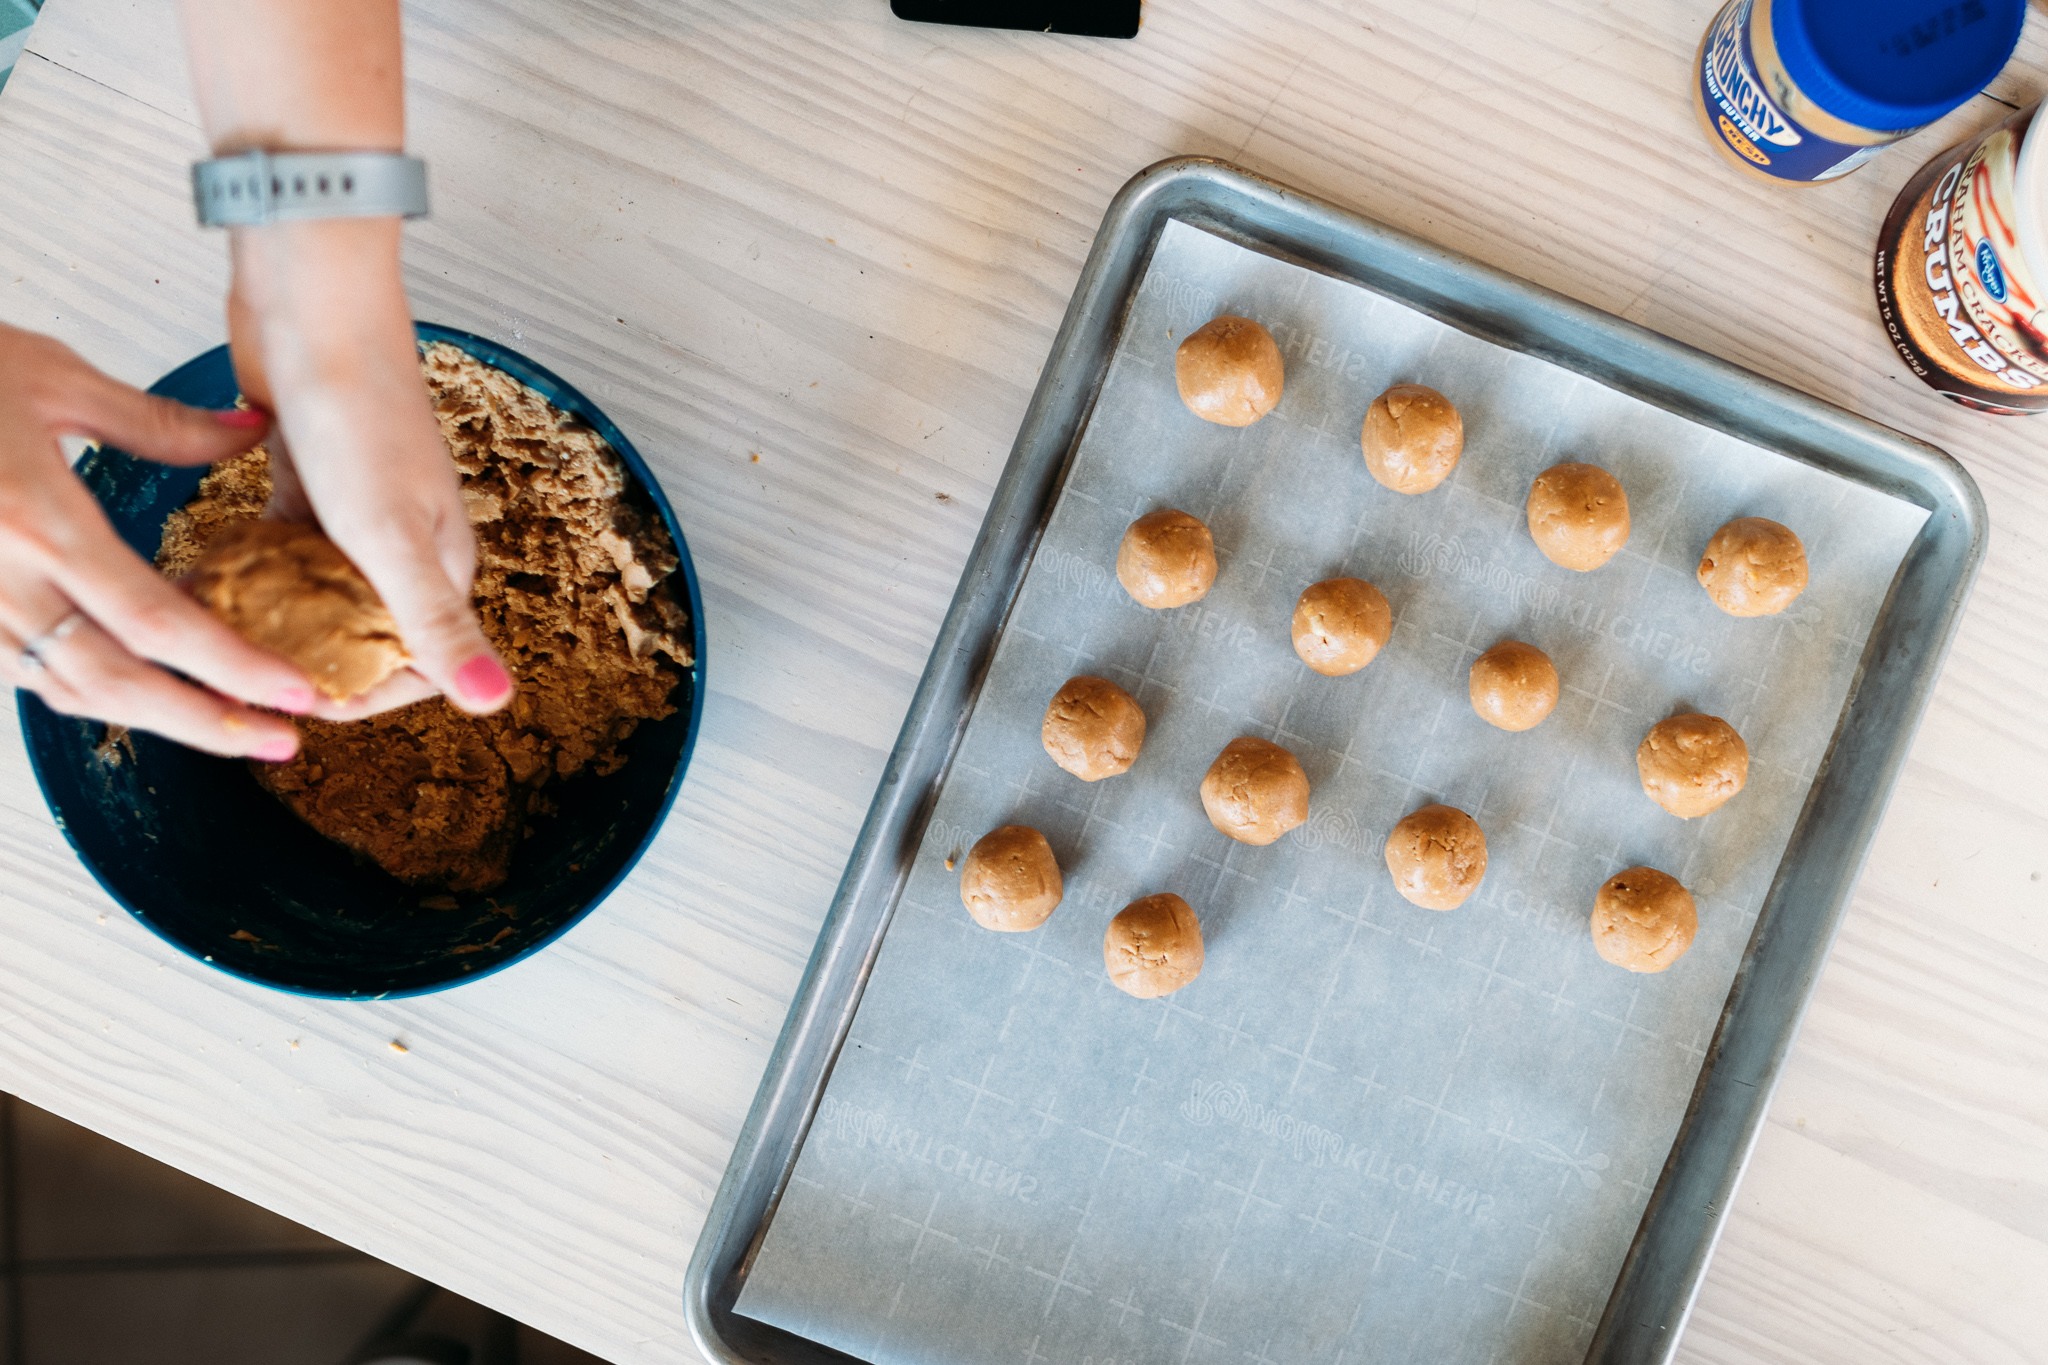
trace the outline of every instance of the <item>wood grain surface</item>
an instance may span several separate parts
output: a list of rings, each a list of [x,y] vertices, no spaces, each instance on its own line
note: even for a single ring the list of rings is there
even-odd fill
[[[2048,1314],[2048,718],[2047,427],[1947,407],[1893,361],[1867,283],[1873,233],[1898,186],[1938,148],[1995,122],[2048,87],[2048,15],[2033,13],[2019,58],[1988,94],[1840,184],[1797,190],[1749,182],[1708,151],[1689,104],[1689,63],[1714,4],[1455,0],[1447,4],[1154,0],[1135,43],[905,25],[878,0],[418,0],[408,6],[411,144],[431,161],[435,216],[409,234],[415,313],[516,346],[597,398],[651,461],[674,500],[705,582],[711,694],[688,785],[653,849],[621,892],[540,957],[441,997],[375,1005],[310,1002],[244,985],[183,958],[108,901],[68,850],[37,793],[14,724],[0,736],[0,1087],[616,1361],[691,1360],[679,1286],[696,1235],[1103,210],[1133,172],[1174,153],[1224,156],[1944,446],[1976,475],[1991,510],[1991,553],[1683,1344],[1686,1361],[2039,1361]],[[0,103],[0,319],[53,333],[138,384],[220,341],[224,243],[192,226],[185,165],[201,152],[169,0],[51,0]]]

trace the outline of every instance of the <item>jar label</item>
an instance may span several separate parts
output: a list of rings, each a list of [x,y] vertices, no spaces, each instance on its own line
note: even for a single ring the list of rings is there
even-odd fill
[[[1948,153],[1919,173],[1900,194],[1880,239],[1877,278],[1880,311],[1902,357],[1928,384],[1970,405],[2001,412],[2048,409],[2048,310],[2017,239],[2014,186],[2019,150],[2033,111],[2028,110],[1991,132],[1967,150]]]
[[[1981,141],[1963,164],[1949,199],[1946,235],[1938,235],[1939,185],[1923,236],[1930,287],[1941,265],[1947,263],[1963,315],[1948,330],[1997,385],[2025,390],[2048,386],[2048,350],[2044,350],[2042,301],[2018,242],[2014,181],[2021,138],[2003,127]],[[1956,335],[1965,318],[1982,340],[1973,345]]]
[[[1772,97],[1759,75],[1749,32],[1754,0],[1734,0],[1717,15],[1702,46],[1698,90],[1712,131],[1730,150],[1762,174],[1791,181],[1827,180],[1849,173],[1882,148],[1830,141],[1796,123]]]

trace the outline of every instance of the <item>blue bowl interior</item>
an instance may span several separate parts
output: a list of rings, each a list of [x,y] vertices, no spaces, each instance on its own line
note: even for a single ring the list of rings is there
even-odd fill
[[[90,871],[119,903],[170,943],[226,971],[265,984],[319,997],[376,998],[429,992],[486,974],[533,952],[575,923],[624,878],[653,836],[680,785],[701,717],[705,636],[698,583],[678,523],[652,474],[620,432],[581,394],[523,357],[467,333],[420,323],[422,341],[447,340],[517,377],[596,429],[621,457],[663,517],[681,561],[670,588],[687,591],[697,661],[670,698],[677,711],[660,722],[642,722],[624,747],[629,762],[609,777],[582,775],[548,786],[559,811],[533,820],[504,884],[491,893],[456,894],[456,909],[426,909],[422,900],[444,893],[408,886],[317,834],[257,785],[242,762],[209,756],[142,732],[132,735],[133,755],[111,765],[97,754],[106,727],[55,713],[28,691],[18,694],[21,719],[35,774],[67,837]],[[126,542],[146,559],[155,556],[166,516],[190,499],[206,470],[162,466],[110,449],[97,449],[76,467]],[[226,347],[220,346],[164,377],[151,391],[197,406],[229,408],[239,395]]]

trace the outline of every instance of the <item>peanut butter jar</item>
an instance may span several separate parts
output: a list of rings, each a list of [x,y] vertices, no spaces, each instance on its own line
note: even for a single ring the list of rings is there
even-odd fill
[[[2007,63],[2017,43],[2027,8],[2021,0],[1729,0],[1709,25],[1694,62],[1694,108],[1712,147],[1749,176],[1782,184],[1816,184],[1849,174],[1886,148],[1967,102]]]
[[[2028,415],[2048,410],[2048,300],[2040,285],[2048,280],[2048,132],[2032,136],[2038,103],[1971,142],[1951,148],[1932,160],[1904,186],[1887,215],[1875,252],[1874,280],[1880,314],[1897,351],[1910,369],[1938,393],[1968,407],[2000,415]]]

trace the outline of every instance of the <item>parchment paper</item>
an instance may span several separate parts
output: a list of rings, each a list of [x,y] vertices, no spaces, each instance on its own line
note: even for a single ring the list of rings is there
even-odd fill
[[[740,1311],[877,1362],[1058,1362],[1069,1365],[1578,1361],[1588,1343],[1678,1124],[1756,914],[1839,715],[1863,645],[1923,510],[1692,424],[1538,360],[1474,339],[1380,296],[1173,223],[1163,236],[935,813],[814,1126],[739,1302]],[[1173,349],[1192,328],[1225,311],[1259,318],[1280,341],[1289,367],[1280,408],[1243,431],[1200,422],[1176,398]],[[1714,816],[1681,822],[1643,796],[1632,756],[1651,723],[1689,709],[1731,720],[1753,753],[1748,788]],[[1066,900],[1040,931],[997,935],[972,924],[944,861],[1005,822],[1041,828],[1065,869]],[[1196,789],[1215,753],[1241,733],[1289,746],[1313,782],[1310,823],[1265,849],[1236,844],[1208,825]],[[1701,931],[1689,954],[1663,975],[1631,975],[1594,954],[1586,920],[1599,883],[1637,862],[1676,874],[1698,898]],[[1362,467],[1358,429],[1371,398],[1401,380],[1432,384],[1461,408],[1468,442],[1453,480],[1417,498],[1387,492]],[[1634,530],[1623,554],[1589,575],[1552,566],[1529,540],[1523,507],[1532,476],[1568,458],[1608,467],[1628,490]],[[1741,514],[1786,522],[1809,546],[1812,585],[1784,616],[1737,621],[1710,604],[1693,573],[1711,531]],[[1055,768],[1038,741],[1044,706],[1066,677],[1084,671],[1116,679],[1141,701],[1151,728],[1132,772],[1091,786]],[[1453,913],[1418,910],[1393,893],[1381,850],[1393,822],[1430,800],[1463,807],[1486,831],[1491,864],[1479,893]],[[1128,999],[1106,983],[1099,944],[1108,919],[1131,898],[1169,889],[1201,915],[1208,959],[1198,982],[1157,1002]],[[1114,552],[1130,519],[1172,505],[1211,524],[1223,568],[1202,602],[1165,613],[1137,607],[1114,580]],[[1292,603],[1310,582],[1342,574],[1380,585],[1397,613],[1391,645],[1360,674],[1327,680],[1304,668],[1288,643]],[[1510,636],[1547,650],[1566,688],[1552,717],[1522,735],[1492,730],[1469,707],[1466,670],[1478,652]]]

